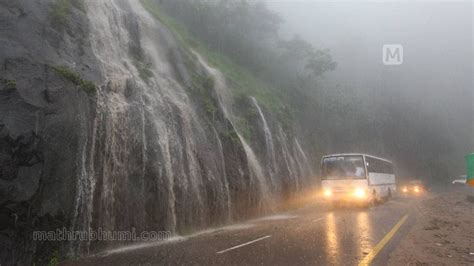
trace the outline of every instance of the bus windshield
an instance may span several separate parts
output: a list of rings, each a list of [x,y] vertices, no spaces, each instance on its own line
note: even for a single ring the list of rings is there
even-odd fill
[[[366,177],[365,169],[364,164],[363,157],[358,155],[352,155],[348,156],[337,156],[324,158],[322,164],[322,180],[330,180],[353,179],[365,179]]]

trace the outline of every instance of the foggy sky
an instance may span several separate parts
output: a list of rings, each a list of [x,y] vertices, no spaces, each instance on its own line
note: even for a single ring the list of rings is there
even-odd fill
[[[474,126],[473,47],[473,2],[447,2],[409,1],[370,2],[354,1],[336,2],[314,1],[283,1],[267,0],[268,6],[282,16],[285,21],[282,26],[281,34],[288,38],[296,34],[309,41],[318,48],[329,48],[334,59],[338,64],[337,69],[326,76],[324,83],[328,88],[336,84],[346,86],[356,91],[368,92],[375,97],[383,97],[389,92],[398,96],[397,100],[401,106],[407,105],[422,113],[434,116],[454,141],[460,153],[474,152]],[[399,66],[385,66],[382,62],[382,48],[383,44],[402,44],[404,49],[404,63]],[[368,99],[368,104],[375,99]]]

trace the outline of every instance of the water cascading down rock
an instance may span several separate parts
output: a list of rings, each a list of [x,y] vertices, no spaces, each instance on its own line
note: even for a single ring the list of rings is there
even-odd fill
[[[251,147],[234,126],[234,119],[224,78],[216,69],[212,69],[203,59],[188,51],[177,42],[170,31],[156,20],[136,1],[115,1],[87,1],[91,32],[92,49],[99,62],[104,82],[97,101],[97,114],[83,143],[84,148],[77,157],[81,165],[78,180],[76,204],[73,223],[76,229],[82,230],[100,227],[104,230],[123,230],[133,227],[137,230],[167,230],[178,233],[220,224],[246,216],[271,210],[283,187],[290,185],[296,189],[310,171],[306,157],[296,139],[290,142],[280,126],[276,125],[278,143],[274,142],[272,134],[263,112],[255,98],[250,98],[261,119],[261,129],[265,142],[255,144],[264,146],[266,151],[265,158],[258,158]],[[214,97],[218,110],[213,119],[208,118],[193,97],[194,84],[192,78],[196,74],[210,77],[213,82],[208,97]],[[277,166],[277,155],[285,162],[283,172]],[[189,69],[185,60],[194,61],[194,69]],[[87,251],[90,247],[76,246],[79,251]],[[143,71],[150,71],[149,77],[143,78]],[[276,144],[281,152],[276,152]],[[263,165],[259,159],[266,160]]]
[[[35,202],[35,214],[24,219],[42,219],[46,217],[61,217],[54,221],[76,231],[101,230],[169,231],[175,234],[182,234],[270,212],[289,194],[295,192],[307,183],[312,169],[295,135],[284,131],[276,119],[252,97],[248,98],[249,106],[257,115],[253,125],[253,137],[245,137],[236,125],[240,110],[233,104],[232,89],[220,71],[210,66],[203,57],[177,41],[173,33],[146,11],[138,0],[84,0],[84,11],[76,11],[74,16],[86,30],[86,36],[75,37],[83,50],[79,55],[75,55],[75,38],[65,36],[75,31],[61,31],[65,40],[62,44],[46,44],[29,49],[48,49],[49,58],[41,58],[42,53],[33,52],[38,58],[24,60],[19,49],[4,50],[11,56],[18,56],[9,67],[19,69],[34,68],[30,83],[38,87],[39,81],[46,83],[41,90],[33,86],[19,94],[15,90],[1,91],[1,104],[25,101],[24,105],[1,105],[4,114],[15,114],[14,108],[36,113],[25,119],[13,119],[1,116],[2,139],[16,139],[23,129],[13,130],[18,121],[32,121],[32,154],[38,154],[38,186],[27,199],[7,198],[19,206],[22,201]],[[92,96],[77,90],[49,66],[64,65],[74,70],[79,69],[97,84],[97,90]],[[74,241],[67,244],[70,255],[86,255],[125,243],[96,241]],[[35,3],[11,3],[28,10],[46,8]],[[18,78],[18,91],[26,83]],[[41,14],[27,19],[46,17],[44,9]],[[54,38],[58,38],[57,32],[50,32]]]

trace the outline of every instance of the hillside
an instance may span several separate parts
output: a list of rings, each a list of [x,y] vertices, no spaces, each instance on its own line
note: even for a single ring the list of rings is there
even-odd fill
[[[149,1],[144,1],[143,6],[135,2],[58,0],[39,3],[24,1],[2,4],[2,19],[9,22],[1,27],[1,98],[1,184],[2,246],[1,261],[6,263],[43,264],[54,258],[75,257],[94,253],[117,244],[97,241],[65,241],[51,242],[31,241],[32,231],[45,231],[63,228],[76,231],[89,229],[116,230],[133,227],[139,232],[143,230],[158,230],[181,234],[269,212],[310,181],[311,166],[295,134],[281,113],[281,99],[275,96],[266,85],[221,55],[204,50],[198,42],[191,46],[187,34],[178,28]]]

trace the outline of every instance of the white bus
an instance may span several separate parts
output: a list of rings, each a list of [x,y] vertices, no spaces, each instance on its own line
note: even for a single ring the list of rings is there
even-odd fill
[[[334,202],[341,201],[345,201],[361,203],[371,203],[384,198],[389,199],[396,190],[395,176],[392,162],[388,160],[364,154],[358,154],[352,153],[350,154],[338,154],[323,156],[321,163],[321,181],[324,197]]]

